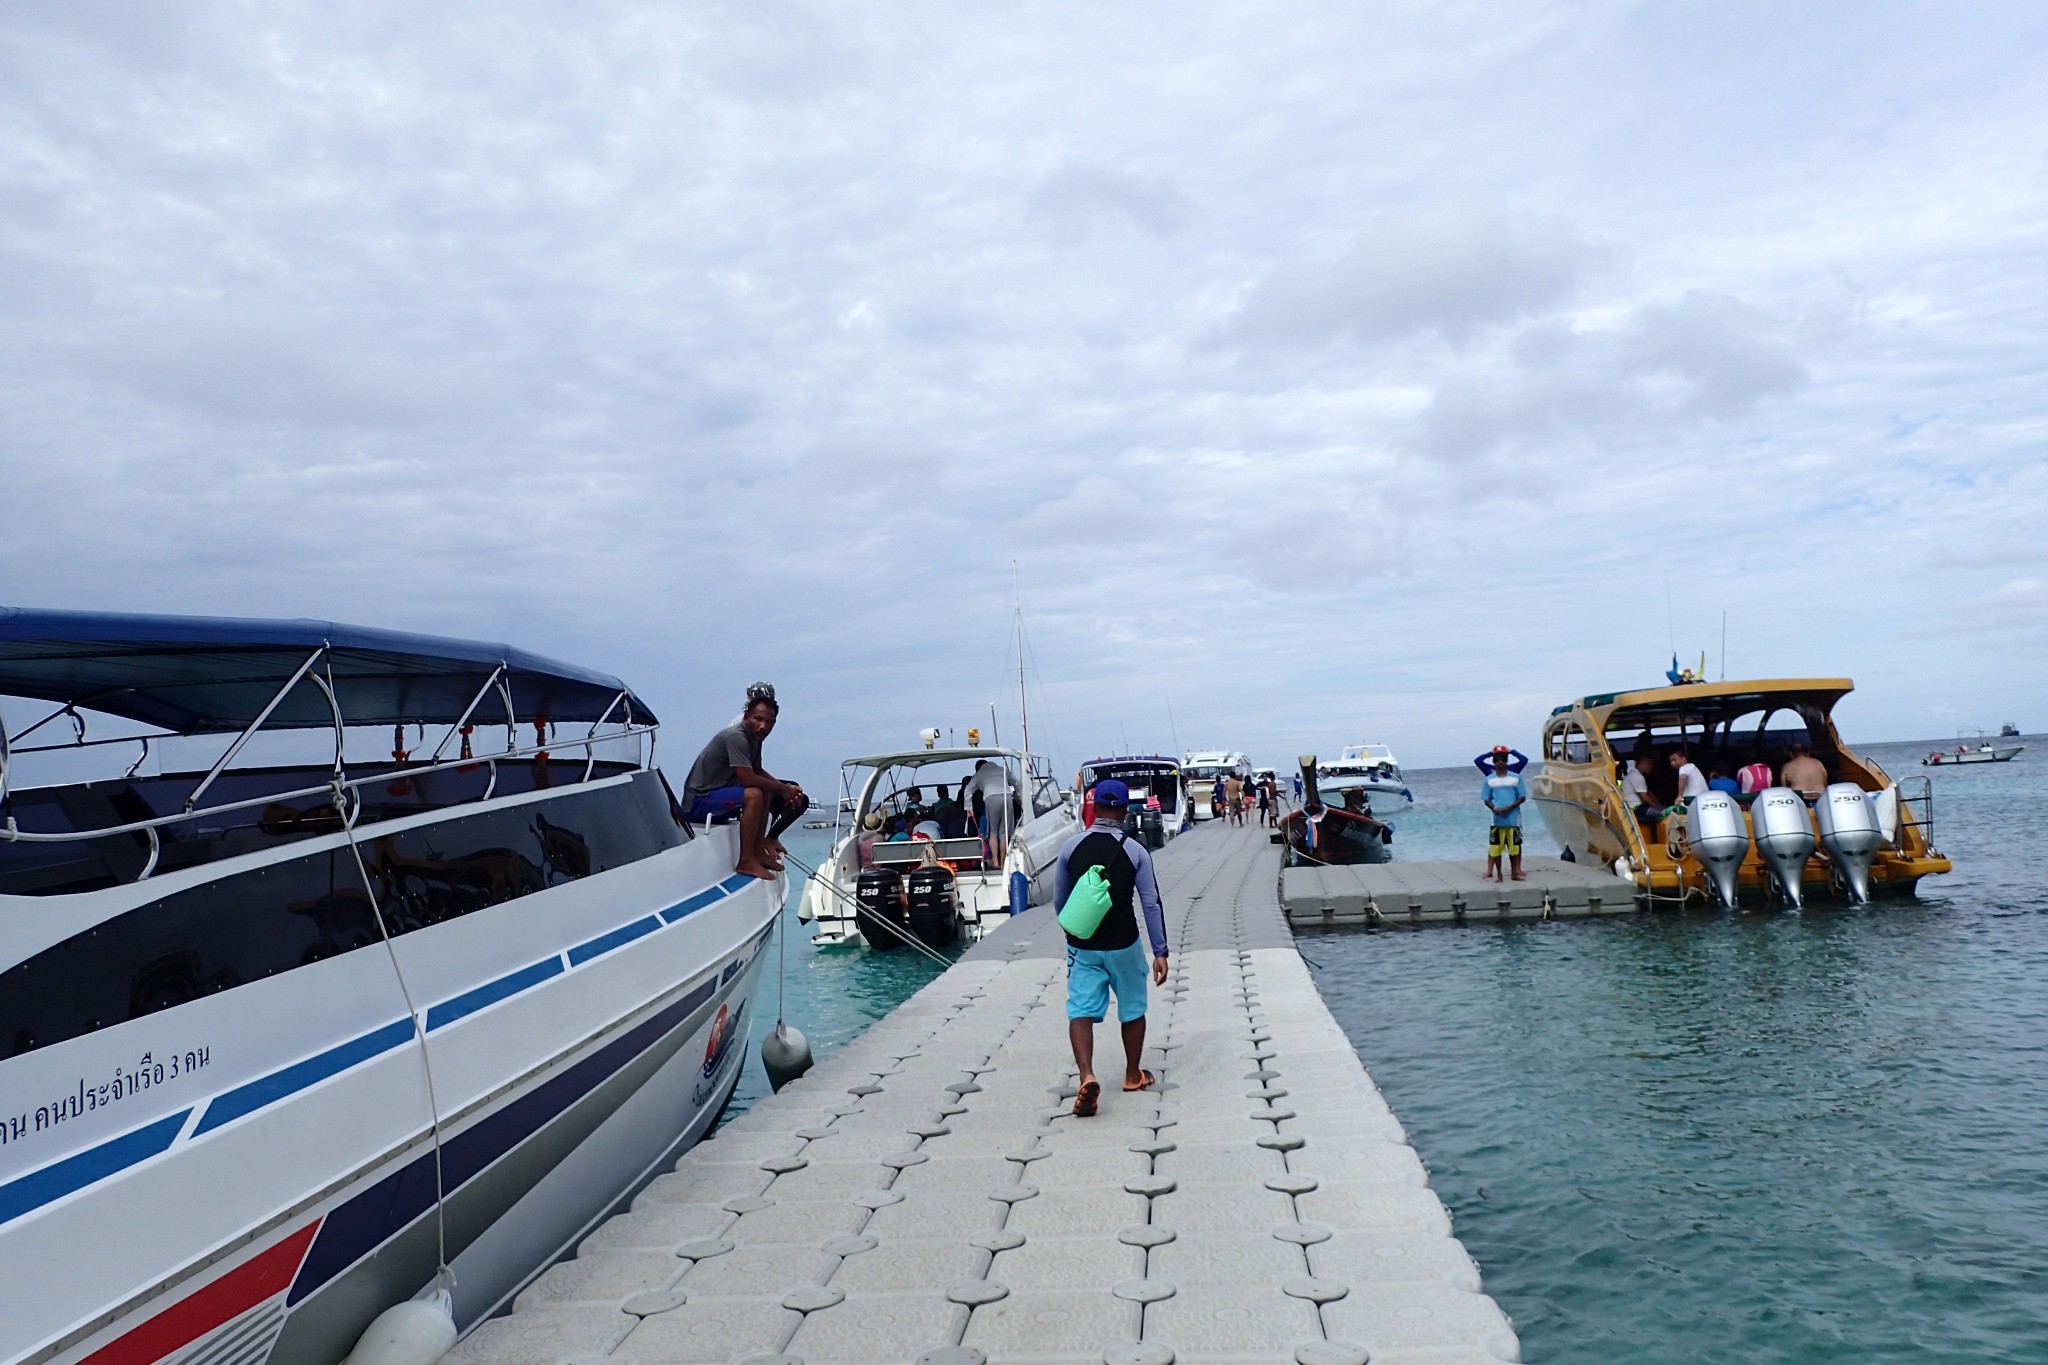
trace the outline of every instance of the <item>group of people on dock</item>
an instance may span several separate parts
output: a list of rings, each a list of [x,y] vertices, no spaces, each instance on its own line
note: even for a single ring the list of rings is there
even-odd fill
[[[1256,813],[1260,827],[1278,827],[1280,795],[1273,777],[1261,773],[1248,782],[1234,775],[1214,782],[1211,791],[1211,808],[1213,816],[1234,826],[1244,827],[1247,815]]]

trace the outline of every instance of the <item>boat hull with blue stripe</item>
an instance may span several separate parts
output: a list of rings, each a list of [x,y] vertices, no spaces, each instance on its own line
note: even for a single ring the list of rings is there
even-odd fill
[[[379,1311],[428,1289],[447,1265],[459,1331],[490,1315],[708,1129],[736,1084],[765,944],[787,887],[734,874],[735,828],[685,829],[658,771],[562,750],[563,721],[596,721],[622,686],[567,668],[547,694],[549,754],[507,750],[451,766],[479,795],[442,802],[430,764],[333,783],[330,810],[289,795],[251,805],[264,829],[195,805],[218,847],[181,849],[187,863],[133,878],[111,854],[88,876],[73,852],[0,841],[0,889],[0,917],[0,1286],[0,1360],[105,1365],[335,1365]],[[68,800],[72,817],[112,790],[117,815],[202,783],[201,773],[132,778]],[[509,714],[549,685],[446,650],[474,674],[448,694],[496,693]],[[0,694],[51,698],[48,637],[35,670],[10,670],[8,620],[0,615]],[[350,689],[345,666],[324,679],[337,710],[376,702],[381,682]],[[18,834],[56,818],[20,788],[8,809]],[[424,723],[471,721],[455,704],[422,705]],[[272,770],[261,781],[288,791],[306,786],[304,771]],[[177,850],[175,820],[150,828],[160,850]],[[517,670],[547,663],[504,651]]]

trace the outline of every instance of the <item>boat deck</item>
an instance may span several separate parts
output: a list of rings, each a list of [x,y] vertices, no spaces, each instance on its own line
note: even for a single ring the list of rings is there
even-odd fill
[[[1634,885],[1598,866],[1533,856],[1524,858],[1525,881],[1500,884],[1484,880],[1485,858],[1337,867],[1287,868],[1281,875],[1281,899],[1291,925],[1389,925],[1505,921],[1631,913],[1638,909]]]
[[[1515,1331],[1481,1286],[1418,1157],[1317,992],[1278,907],[1278,852],[1260,831],[1208,823],[1155,854],[1175,955],[1167,988],[1154,992],[1145,1062],[1161,1079],[1156,1091],[1122,1094],[1113,1026],[1098,1028],[1098,1058],[1110,1083],[1097,1118],[1070,1115],[1076,1077],[1066,1038],[1064,943],[1049,912],[1010,920],[868,1032],[701,1144],[519,1296],[514,1312],[480,1326],[449,1358],[473,1365],[555,1365],[560,1361],[973,1364],[986,1360],[1139,1364],[1292,1360],[1302,1365],[1519,1360]]]

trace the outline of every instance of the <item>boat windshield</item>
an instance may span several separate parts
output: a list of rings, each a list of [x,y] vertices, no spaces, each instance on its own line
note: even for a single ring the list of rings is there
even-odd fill
[[[1080,776],[1083,789],[1103,779],[1112,778],[1125,782],[1129,789],[1133,807],[1147,807],[1150,798],[1156,797],[1160,811],[1171,814],[1177,810],[1182,782],[1180,766],[1172,762],[1110,759],[1091,762],[1083,767]]]
[[[1039,761],[1026,772],[1015,754],[987,751],[929,758],[924,753],[904,757],[902,761],[864,760],[861,765],[875,768],[855,811],[856,826],[871,812],[880,814],[885,834],[922,831],[931,837],[961,837],[976,824],[977,813],[986,813],[993,798],[998,813],[1007,797],[1011,820],[1020,821],[1050,812],[1064,800],[1057,783]],[[848,765],[849,776],[859,769]]]
[[[1805,696],[1765,697],[1751,696],[1702,699],[1715,704],[1685,708],[1667,702],[1651,706],[1617,708],[1607,719],[1602,731],[1610,754],[1616,762],[1626,762],[1639,753],[1650,753],[1661,766],[1672,749],[1683,745],[1691,761],[1710,777],[1718,770],[1731,776],[1750,763],[1764,763],[1778,772],[1792,756],[1793,745],[1803,745],[1827,767],[1831,780],[1839,779],[1841,757],[1829,719],[1829,706]]]
[[[1183,771],[1190,780],[1213,781],[1229,777],[1235,773],[1235,768],[1218,764],[1201,764],[1187,767]]]

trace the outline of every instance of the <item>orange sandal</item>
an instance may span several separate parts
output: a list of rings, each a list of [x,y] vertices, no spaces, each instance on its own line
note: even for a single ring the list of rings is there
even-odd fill
[[[1072,1113],[1077,1117],[1089,1117],[1097,1115],[1101,1086],[1098,1082],[1092,1080],[1082,1084],[1077,1092]]]
[[[1141,1069],[1142,1081],[1136,1085],[1125,1083],[1123,1089],[1126,1093],[1148,1090],[1154,1085],[1156,1078],[1149,1070]]]

